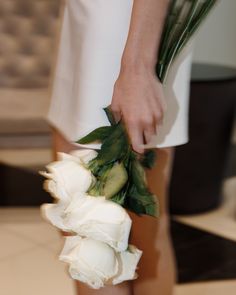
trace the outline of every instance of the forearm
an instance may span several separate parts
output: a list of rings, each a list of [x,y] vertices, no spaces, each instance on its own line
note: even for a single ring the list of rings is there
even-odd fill
[[[125,48],[123,53],[122,60],[122,67],[135,67],[140,65],[144,65],[153,69],[157,61],[158,55],[158,51],[165,18],[169,4],[169,0],[133,0],[133,6],[130,25],[128,36]]]

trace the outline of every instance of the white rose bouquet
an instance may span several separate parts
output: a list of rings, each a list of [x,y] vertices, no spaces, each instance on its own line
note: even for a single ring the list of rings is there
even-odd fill
[[[69,271],[72,278],[79,280],[96,289],[100,288],[107,284],[117,284],[126,280],[131,280],[137,277],[136,270],[142,251],[129,244],[129,236],[132,222],[126,209],[139,214],[146,214],[154,217],[158,216],[158,206],[157,197],[150,192],[147,185],[144,168],[151,168],[155,162],[155,154],[153,150],[149,149],[141,156],[132,150],[125,128],[121,120],[116,123],[108,107],[104,109],[111,125],[99,127],[77,142],[81,144],[86,144],[97,141],[101,143],[101,149],[97,151],[85,149],[71,152],[70,154],[58,153],[58,161],[47,164],[47,172],[40,173],[47,178],[44,185],[45,189],[55,198],[55,203],[42,205],[43,216],[58,228],[72,235],[65,238],[65,244],[59,259],[69,264]],[[199,26],[217,0],[172,0],[166,20],[163,32],[156,72],[161,82],[164,82],[172,62]]]
[[[123,163],[113,160],[100,163],[101,158],[95,150],[84,149],[71,152],[70,154],[58,153],[58,160],[47,165],[47,172],[39,172],[48,179],[44,181],[44,188],[55,198],[56,202],[52,204],[43,204],[41,208],[43,216],[55,226],[60,229],[72,235],[66,238],[64,249],[60,255],[59,259],[68,263],[71,277],[86,283],[91,287],[96,289],[102,287],[106,284],[117,284],[123,281],[134,279],[137,275],[135,271],[142,252],[133,245],[129,245],[128,242],[131,226],[131,220],[126,210],[120,204],[124,204],[124,199],[125,193],[118,195],[127,185],[128,181],[128,176]],[[111,199],[116,196],[118,203]]]

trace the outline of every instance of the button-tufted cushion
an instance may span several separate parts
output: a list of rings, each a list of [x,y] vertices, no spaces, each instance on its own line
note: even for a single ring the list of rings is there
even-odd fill
[[[45,117],[47,113],[50,96],[50,88],[53,77],[53,68],[55,64],[57,51],[64,0],[0,0],[0,148],[11,148],[50,147],[50,129]]]
[[[0,0],[0,87],[9,87],[26,88],[45,87],[48,85],[53,59],[52,57],[55,51],[55,43],[56,31],[59,25],[59,15],[61,0]]]

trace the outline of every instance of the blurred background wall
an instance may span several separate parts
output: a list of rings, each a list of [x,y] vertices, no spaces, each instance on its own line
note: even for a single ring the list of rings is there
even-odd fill
[[[194,57],[194,62],[208,63],[232,66],[236,66],[236,32],[235,34],[236,22],[235,14],[236,8],[236,0],[220,0],[204,24],[199,31],[196,37]]]
[[[52,71],[56,58],[57,46],[60,30],[62,8],[61,4],[65,1],[57,0],[0,0],[0,7],[0,180],[0,205],[7,206],[16,205],[37,205],[47,198],[42,188],[42,181],[37,172],[52,160],[52,148],[51,131],[47,122],[46,116],[50,99],[50,80],[53,76]]]

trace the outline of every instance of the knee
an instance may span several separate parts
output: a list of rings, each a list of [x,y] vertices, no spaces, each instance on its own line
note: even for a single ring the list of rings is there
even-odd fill
[[[52,144],[54,155],[55,160],[57,158],[56,153],[57,152],[63,152],[68,153],[73,150],[77,149],[79,148],[72,143],[72,142],[67,140],[56,128],[52,127],[51,126],[52,132]]]

